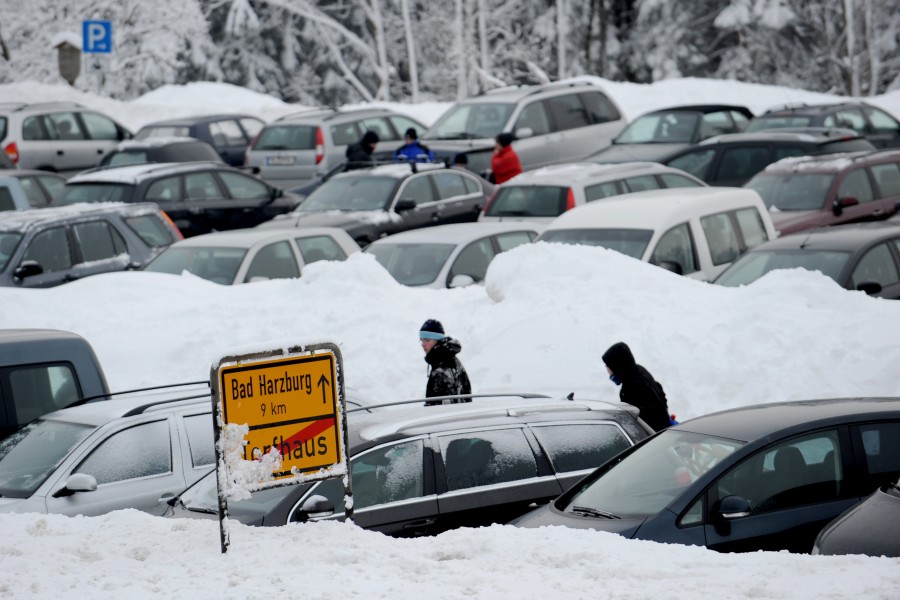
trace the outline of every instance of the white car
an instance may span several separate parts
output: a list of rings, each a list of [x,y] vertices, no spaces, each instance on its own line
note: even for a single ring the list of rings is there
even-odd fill
[[[252,229],[217,232],[189,238],[173,244],[145,267],[145,271],[179,274],[186,271],[204,279],[227,285],[274,279],[299,277],[305,265],[322,260],[344,260],[351,254],[360,251],[359,246],[342,228],[316,228],[283,230],[279,229]]]
[[[629,194],[579,207],[564,213],[550,224],[536,241],[602,246],[695,279],[711,281],[744,252],[764,242],[776,238],[777,234],[761,197],[755,191],[742,188],[704,187],[647,191]]]
[[[367,246],[364,251],[373,255],[401,284],[434,288],[455,288],[483,282],[489,264],[497,254],[519,245],[533,241],[544,227],[540,224],[523,222],[473,223],[451,224],[407,231],[380,239]]]
[[[601,164],[582,162],[545,167],[521,174],[501,185],[479,215],[479,221],[526,220],[548,223],[567,210],[598,200],[629,193],[658,189],[707,186],[701,180],[681,170],[651,162],[632,162],[616,164]]]

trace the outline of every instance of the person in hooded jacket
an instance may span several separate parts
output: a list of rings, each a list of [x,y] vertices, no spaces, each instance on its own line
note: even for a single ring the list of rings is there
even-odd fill
[[[435,157],[434,152],[424,145],[419,142],[417,132],[415,128],[408,128],[405,133],[405,144],[397,149],[394,153],[394,161],[421,162],[434,162]]]
[[[640,418],[656,432],[666,428],[670,425],[669,411],[666,396],[662,387],[644,367],[637,364],[629,347],[623,341],[614,344],[602,355],[602,359],[606,366],[611,381],[617,385],[621,385],[620,400],[638,408],[640,412]]]
[[[496,142],[494,152],[491,158],[491,167],[493,182],[498,185],[510,179],[523,172],[519,158],[512,146],[514,139],[513,133],[501,133],[496,136],[495,141]]]
[[[425,354],[425,360],[429,367],[429,373],[426,389],[426,398],[457,395],[471,394],[471,385],[466,371],[456,355],[462,350],[460,342],[446,335],[442,324],[437,320],[429,319],[422,326],[419,333],[420,341]],[[471,399],[452,399],[449,403],[471,402]],[[445,401],[431,401],[424,404],[427,406],[443,404]]]
[[[345,170],[350,170],[370,167],[375,165],[376,163],[372,156],[376,146],[380,139],[377,133],[372,130],[367,130],[358,143],[349,145],[346,150],[347,165]]]

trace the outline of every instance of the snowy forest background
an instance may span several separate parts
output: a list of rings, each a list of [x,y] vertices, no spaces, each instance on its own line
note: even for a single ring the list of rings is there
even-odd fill
[[[77,0],[0,0],[0,84],[30,80],[48,83],[62,82],[53,45],[64,39],[80,41],[83,19],[112,20],[115,49],[102,71],[104,94],[127,101],[162,85],[218,80],[266,93],[290,103],[333,105],[375,100],[450,101],[504,85],[535,83],[582,75],[642,83],[677,77],[732,79],[852,96],[869,96],[900,88],[900,0],[443,0]],[[74,86],[84,90],[96,88],[83,70]]]

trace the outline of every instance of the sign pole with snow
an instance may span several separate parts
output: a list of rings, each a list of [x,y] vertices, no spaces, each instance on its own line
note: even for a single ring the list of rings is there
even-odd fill
[[[347,436],[342,355],[334,343],[317,343],[305,347],[299,346],[225,357],[212,366],[210,380],[212,392],[214,430],[216,444],[220,531],[222,553],[228,552],[229,540],[227,521],[227,500],[248,498],[252,491],[343,476],[345,512],[347,518],[352,519],[352,494],[347,455]]]

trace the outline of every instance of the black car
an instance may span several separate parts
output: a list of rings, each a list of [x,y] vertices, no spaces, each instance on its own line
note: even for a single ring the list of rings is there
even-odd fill
[[[611,145],[587,157],[586,161],[601,163],[621,163],[633,161],[656,161],[686,147],[714,136],[741,132],[753,117],[753,113],[746,107],[729,105],[684,105],[655,110],[637,117],[613,140]]]
[[[378,406],[370,405],[347,411],[354,521],[363,527],[398,537],[433,535],[458,527],[474,527],[506,522],[528,511],[536,503],[547,502],[591,470],[652,433],[629,405],[597,401],[554,399],[544,395],[514,394],[490,396],[467,396],[472,402],[424,406],[425,398]],[[344,487],[341,478],[253,492],[252,499],[228,502],[229,518],[251,525],[278,526],[293,522],[344,519]],[[171,503],[170,517],[216,518],[218,507],[215,471]]]
[[[869,497],[834,520],[821,531],[815,542],[812,553],[826,555],[863,554],[870,556],[900,557],[900,537],[896,528],[900,520],[900,481],[881,486]]]
[[[818,532],[833,519],[879,487],[900,477],[900,398],[846,398],[786,402],[743,407],[698,417],[669,428],[617,456],[549,504],[518,519],[512,524],[527,527],[558,525],[615,532],[627,538],[702,546],[724,552],[769,550],[774,551],[810,552]]]
[[[172,219],[185,237],[211,232],[251,227],[294,209],[301,199],[272,186],[249,174],[219,162],[187,162],[183,163],[153,163],[115,167],[103,167],[84,172],[68,180],[61,196],[54,204],[61,206],[86,202],[154,202]]]
[[[802,103],[786,105],[769,109],[765,113],[754,118],[748,125],[745,131],[750,132],[785,128],[806,127],[830,127],[851,129],[867,139],[877,148],[900,147],[900,122],[886,111],[862,102],[840,102],[831,104],[811,105]]]
[[[834,226],[780,237],[757,246],[740,257],[716,278],[714,283],[730,287],[746,285],[775,270],[800,268],[819,272],[833,279],[845,289],[866,291],[870,295],[891,299],[900,299],[900,221],[882,221],[869,223]]]
[[[480,211],[493,191],[494,186],[473,173],[432,163],[396,163],[337,174],[322,183],[292,212],[263,223],[260,227],[337,227],[346,230],[361,247],[381,237],[406,230],[442,224],[476,221]]]
[[[141,140],[129,140],[122,142],[113,150],[105,155],[98,166],[118,166],[134,164],[205,161],[223,162],[215,148],[209,143],[195,138],[187,137],[151,137]]]
[[[213,114],[178,118],[150,123],[141,128],[135,135],[136,140],[145,140],[152,137],[192,137],[206,142],[212,145],[226,163],[232,166],[243,166],[247,148],[265,125],[264,121],[256,117],[242,114]]]
[[[710,185],[721,186],[741,186],[754,175],[772,163],[786,157],[816,155],[866,150],[875,150],[874,146],[862,136],[850,130],[821,128],[802,128],[767,131],[727,134],[713,137],[659,159],[660,163],[686,171]]]

